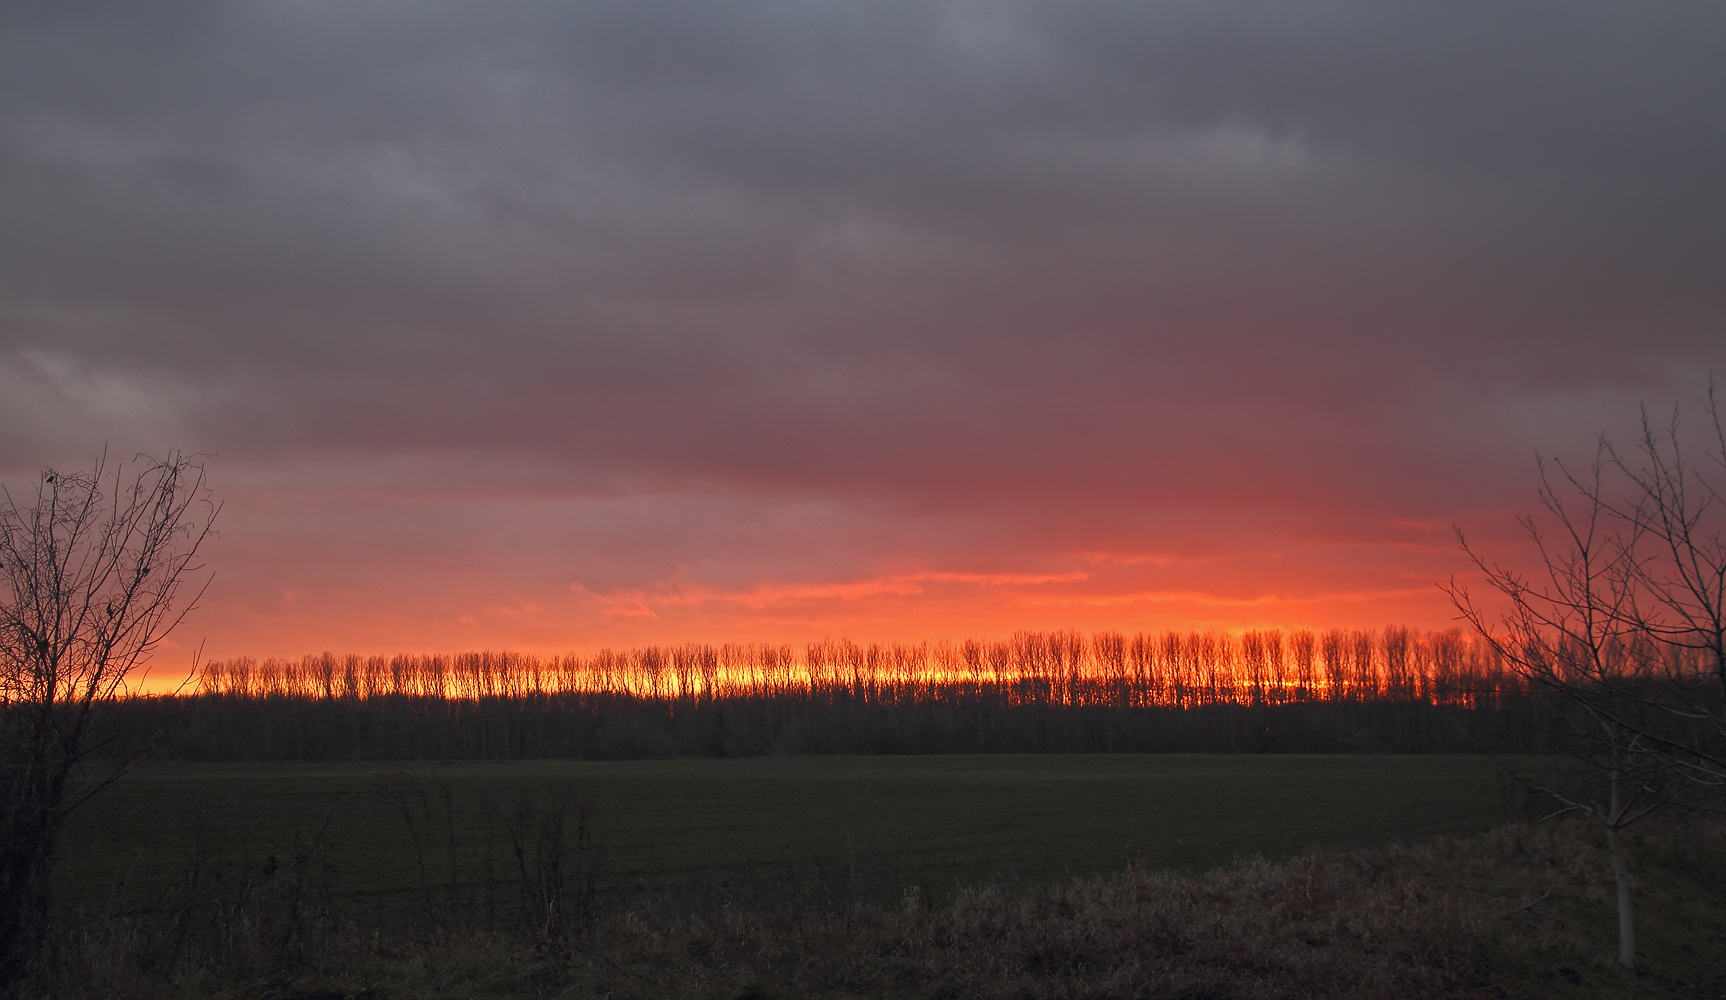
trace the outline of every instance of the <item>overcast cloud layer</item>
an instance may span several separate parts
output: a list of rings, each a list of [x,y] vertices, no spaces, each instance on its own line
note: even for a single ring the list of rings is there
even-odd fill
[[[11,483],[45,465],[175,447],[214,453],[212,479],[226,500],[211,597],[192,625],[216,655],[505,646],[547,649],[692,638],[921,637],[1037,626],[1446,623],[1450,613],[1432,583],[1458,567],[1448,526],[1460,520],[1491,537],[1532,500],[1534,453],[1584,454],[1599,432],[1624,433],[1640,402],[1695,405],[1726,356],[1726,12],[1719,4],[1016,3],[619,1],[588,3],[12,3],[0,12],[0,468]]]

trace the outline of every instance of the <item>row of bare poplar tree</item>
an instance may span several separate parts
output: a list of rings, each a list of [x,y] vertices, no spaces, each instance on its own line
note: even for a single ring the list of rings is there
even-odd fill
[[[1497,704],[1525,688],[1488,645],[1459,631],[1429,633],[1393,626],[1380,632],[1356,630],[1138,633],[1057,631],[1020,631],[1007,639],[861,645],[847,640],[824,640],[802,646],[747,644],[661,646],[544,658],[509,652],[381,656],[308,655],[297,661],[280,659],[211,661],[197,677],[198,693],[231,697],[361,700],[395,697],[481,699],[576,693],[623,695],[676,702],[842,692],[853,698],[897,702],[946,697],[954,693],[994,688],[1014,701],[1125,707],[1279,704],[1310,701],[1397,701],[1473,707]]]
[[[209,760],[622,758],[800,753],[1197,752],[1542,752],[1547,693],[1529,686],[1493,645],[1460,632],[1428,633],[1394,626],[1380,631],[1081,633],[1074,631],[1020,632],[1005,640],[865,645],[834,639],[803,645],[682,645],[544,658],[505,652],[377,657],[314,655],[296,661],[239,659],[206,664],[190,693],[172,699],[138,699],[127,711],[158,716],[142,729],[174,732],[165,754]],[[1636,662],[1683,670],[1683,649],[1646,649]]]

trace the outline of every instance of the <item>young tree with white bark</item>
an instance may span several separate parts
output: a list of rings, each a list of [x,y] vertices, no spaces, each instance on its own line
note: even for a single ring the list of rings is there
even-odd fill
[[[1459,539],[1503,611],[1490,614],[1453,580],[1447,589],[1462,615],[1536,695],[1543,698],[1547,730],[1573,762],[1568,781],[1519,778],[1557,803],[1557,813],[1582,813],[1604,826],[1614,869],[1620,928],[1619,962],[1635,966],[1634,892],[1622,835],[1629,826],[1662,809],[1715,807],[1726,782],[1726,442],[1716,391],[1711,386],[1703,462],[1690,461],[1678,412],[1661,428],[1643,411],[1638,452],[1628,455],[1603,438],[1586,473],[1575,473],[1561,463],[1541,463],[1540,501],[1545,516],[1522,520],[1537,557],[1535,572],[1525,573],[1490,562],[1458,531]]]

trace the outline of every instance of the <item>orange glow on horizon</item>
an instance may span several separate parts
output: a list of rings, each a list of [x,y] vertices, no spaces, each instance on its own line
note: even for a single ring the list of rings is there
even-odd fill
[[[1392,622],[1431,632],[1456,627],[1455,612],[1433,581],[1398,581],[1399,586],[1347,590],[1147,588],[1138,581],[1100,581],[1088,573],[980,574],[928,572],[886,575],[847,582],[764,584],[730,588],[693,584],[597,592],[572,584],[561,594],[434,593],[374,600],[299,592],[273,609],[230,602],[201,612],[157,659],[155,675],[183,677],[200,642],[208,659],[299,657],[311,649],[346,649],[363,656],[428,655],[456,649],[505,649],[547,658],[635,647],[767,642],[800,647],[833,636],[851,636],[860,644],[920,641],[962,643],[969,637],[1074,628],[1085,632],[1200,631],[1321,631],[1333,627],[1379,629]]]
[[[1471,706],[1516,688],[1485,644],[1457,631],[1434,633],[1392,627],[1378,633],[1363,630],[1123,633],[1018,632],[1009,639],[859,644],[844,639],[803,645],[746,644],[654,646],[548,658],[513,652],[380,656],[321,654],[293,660],[244,658],[206,663],[189,693],[231,696],[366,700],[391,697],[476,699],[572,695],[609,695],[672,701],[761,696],[823,697],[846,693],[890,700],[916,700],[992,688],[1028,702],[1131,707],[1390,699]]]

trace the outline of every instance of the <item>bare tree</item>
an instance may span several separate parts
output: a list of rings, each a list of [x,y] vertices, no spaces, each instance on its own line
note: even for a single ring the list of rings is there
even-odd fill
[[[1640,463],[1602,439],[1586,474],[1574,473],[1561,463],[1541,463],[1539,499],[1546,515],[1522,520],[1539,562],[1531,576],[1488,562],[1458,529],[1458,539],[1506,610],[1493,617],[1453,580],[1447,589],[1459,611],[1533,693],[1543,699],[1545,727],[1576,766],[1548,780],[1518,777],[1559,804],[1557,812],[1587,814],[1605,827],[1617,886],[1621,964],[1634,966],[1636,952],[1631,880],[1621,835],[1628,826],[1666,807],[1708,805],[1726,782],[1726,668],[1722,662],[1726,544],[1721,532],[1722,499],[1718,475],[1726,469],[1726,441],[1713,388],[1708,409],[1718,450],[1709,454],[1714,475],[1686,463],[1677,413],[1662,433],[1643,412]]]
[[[38,956],[45,938],[59,837],[67,813],[118,778],[135,759],[97,729],[106,708],[128,692],[127,681],[195,605],[202,587],[184,599],[203,568],[196,557],[216,514],[200,460],[172,452],[163,460],[148,459],[132,474],[99,460],[92,472],[42,472],[30,502],[19,504],[7,490],[0,505],[0,985],[20,982]],[[105,766],[86,767],[99,756]]]
[[[1662,698],[1655,705],[1681,723],[1643,734],[1658,743],[1690,781],[1714,788],[1726,787],[1726,425],[1722,418],[1717,384],[1711,382],[1703,460],[1699,465],[1687,461],[1678,409],[1660,431],[1643,410],[1638,458],[1623,456],[1606,444],[1613,466],[1630,486],[1630,501],[1609,507],[1640,544],[1627,566],[1635,599],[1627,611],[1634,631],[1665,644],[1674,654],[1662,672],[1665,685],[1683,696]]]

